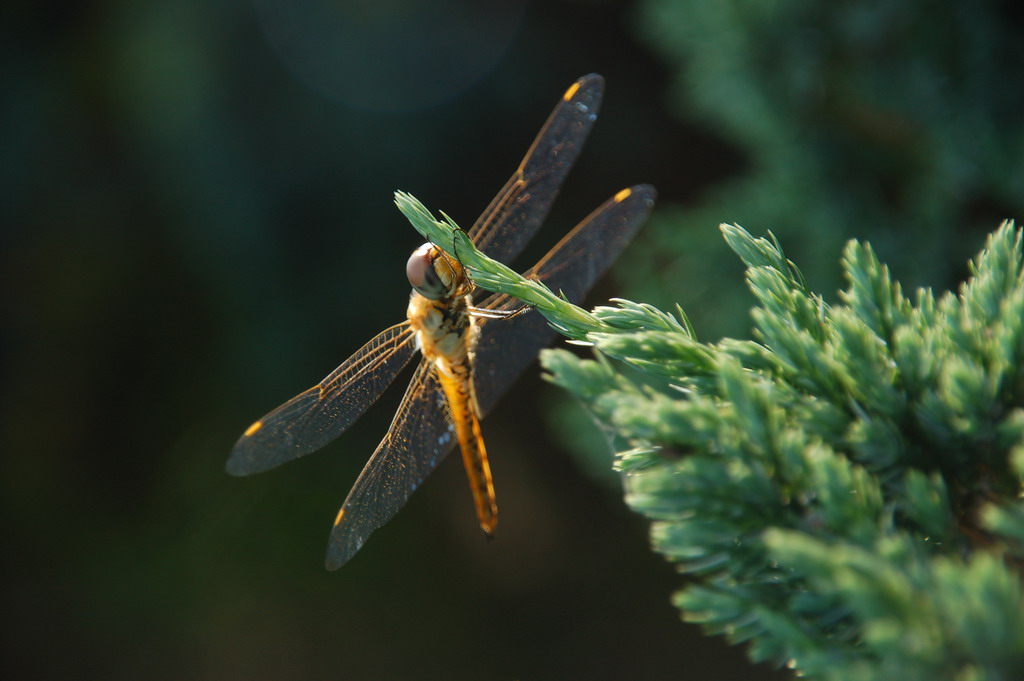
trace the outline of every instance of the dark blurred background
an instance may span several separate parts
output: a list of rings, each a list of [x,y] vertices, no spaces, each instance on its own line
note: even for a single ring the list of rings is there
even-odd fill
[[[648,549],[645,523],[625,509],[615,478],[569,452],[593,438],[571,428],[587,423],[531,369],[484,425],[503,514],[496,540],[483,541],[457,456],[441,466],[402,512],[338,573],[324,572],[322,559],[330,523],[402,395],[399,387],[325,452],[264,475],[232,480],[222,468],[236,436],[256,417],[318,380],[377,331],[402,319],[409,292],[401,268],[419,238],[392,205],[392,191],[402,188],[468,227],[515,167],[562,91],[583,73],[601,72],[608,82],[601,118],[538,243],[518,264],[521,270],[601,201],[626,185],[648,181],[660,189],[660,210],[592,301],[618,295],[686,308],[703,340],[749,333],[742,270],[717,234],[716,223],[737,221],[758,234],[772,228],[816,288],[834,299],[840,244],[850,236],[868,237],[906,283],[947,288],[965,274],[964,262],[1002,218],[1022,216],[1021,15],[1012,3],[812,3],[524,1],[182,2],[8,3],[0,12],[3,99],[0,103],[0,353],[0,402],[7,678],[387,679],[768,678],[785,676],[681,622],[669,599],[683,579]]]

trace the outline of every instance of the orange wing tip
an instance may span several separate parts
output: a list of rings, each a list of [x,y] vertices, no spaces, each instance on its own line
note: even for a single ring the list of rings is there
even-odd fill
[[[338,526],[341,522],[345,514],[345,509],[343,508],[339,510],[339,511],[334,522],[334,527]]]
[[[563,101],[570,101],[580,89],[580,82],[575,82],[567,89],[563,96]]]
[[[261,420],[255,422],[248,427],[244,432],[244,436],[247,437],[251,436],[261,429],[264,425]]]
[[[632,188],[627,188],[620,191],[614,195],[614,202],[621,202],[627,199],[633,192]]]

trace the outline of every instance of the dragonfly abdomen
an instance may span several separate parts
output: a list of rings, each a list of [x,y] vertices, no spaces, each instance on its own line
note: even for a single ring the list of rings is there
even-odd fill
[[[449,366],[449,372],[438,371],[437,375],[447,399],[471,489],[480,526],[488,536],[492,535],[497,524],[498,512],[494,487],[488,458],[480,425],[474,392],[471,365],[467,362]]]

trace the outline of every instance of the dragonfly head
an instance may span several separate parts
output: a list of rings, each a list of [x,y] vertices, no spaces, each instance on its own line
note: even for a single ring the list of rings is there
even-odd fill
[[[418,293],[432,301],[464,295],[470,291],[471,284],[462,265],[432,244],[425,243],[414,251],[407,262],[406,271],[409,282]]]

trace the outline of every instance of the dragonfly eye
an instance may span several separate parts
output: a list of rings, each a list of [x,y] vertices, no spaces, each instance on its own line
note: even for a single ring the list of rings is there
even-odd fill
[[[431,300],[438,300],[448,295],[448,287],[439,275],[435,265],[440,259],[435,248],[431,244],[427,243],[415,250],[407,262],[406,271],[409,282],[418,293]]]

